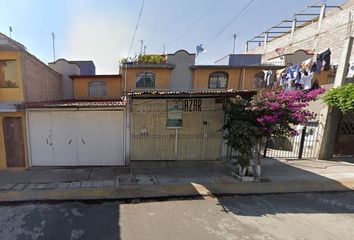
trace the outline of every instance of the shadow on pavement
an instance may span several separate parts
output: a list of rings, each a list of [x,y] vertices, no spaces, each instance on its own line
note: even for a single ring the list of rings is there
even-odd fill
[[[44,240],[83,239],[87,240],[108,239],[117,240],[121,239],[120,234],[120,226],[119,222],[120,216],[120,210],[119,203],[111,203],[113,202],[94,204],[88,204],[80,202],[66,202],[68,203],[52,204],[45,203],[39,204],[28,204],[18,205],[14,207],[8,206],[0,208],[0,224],[1,228],[0,235],[0,239],[15,239],[28,240],[33,239]]]
[[[292,214],[344,214],[342,213],[350,214],[354,214],[354,193],[335,193],[328,194],[314,193],[295,193],[291,194],[286,194],[278,195],[280,194],[263,195],[224,197],[218,198],[218,203],[224,212],[245,216],[254,216],[259,217],[267,215]]]

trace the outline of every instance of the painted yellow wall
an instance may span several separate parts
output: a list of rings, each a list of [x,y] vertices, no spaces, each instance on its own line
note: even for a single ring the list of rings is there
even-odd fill
[[[116,75],[118,76],[103,76],[81,77],[73,77],[74,85],[74,98],[77,99],[111,99],[120,98],[122,93],[121,83],[122,79],[121,76]],[[94,80],[102,80],[106,82],[107,84],[107,96],[103,97],[89,97],[88,94],[88,83]]]
[[[155,74],[156,75],[155,84],[155,89],[168,89],[170,84],[171,74],[171,69],[164,68],[158,69],[145,69],[141,68],[139,69],[133,68],[129,68],[127,69],[123,69],[121,75],[122,73],[122,81],[123,91],[125,91],[124,85],[125,83],[125,75],[126,77],[126,82],[127,84],[126,91],[130,91],[134,89],[138,89],[136,87],[136,75],[139,73],[146,72],[150,72]]]
[[[1,169],[5,169],[7,168],[6,159],[6,153],[4,135],[3,123],[3,119],[6,117],[21,117],[22,119],[23,137],[24,143],[25,163],[25,168],[28,168],[29,164],[28,157],[28,151],[27,136],[26,131],[27,133],[25,118],[25,113],[23,112],[16,112],[12,113],[0,113],[0,171]]]
[[[227,89],[231,89],[246,90],[252,89],[253,85],[253,82],[255,78],[255,74],[263,70],[266,70],[266,68],[256,68],[252,67],[252,68],[248,67],[244,68],[215,68],[212,67],[208,68],[198,68],[194,69],[193,78],[193,89],[208,89],[209,79],[209,75],[214,72],[220,71],[225,72],[229,74]]]
[[[16,72],[18,80],[18,88],[0,88],[0,101],[23,101],[24,99],[24,95],[22,79],[21,63],[20,59],[21,59],[20,55],[20,51],[0,51],[0,60],[16,60],[17,66],[17,72]]]
[[[193,84],[193,88],[196,89],[208,89],[209,79],[209,75],[214,72],[219,72],[219,71],[228,73],[229,75],[227,87],[227,89],[238,89],[240,76],[240,69],[236,69],[236,68],[232,69],[228,68],[198,68],[194,70]]]

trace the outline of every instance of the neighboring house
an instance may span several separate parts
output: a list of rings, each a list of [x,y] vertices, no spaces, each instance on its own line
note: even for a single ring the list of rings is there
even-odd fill
[[[71,62],[64,59],[59,59],[54,62],[50,63],[48,63],[49,67],[50,67],[57,72],[63,75],[63,98],[66,99],[73,99],[74,95],[73,88],[73,80],[68,76],[75,75],[80,75],[80,66],[75,63],[71,63]]]
[[[85,61],[69,61],[65,59],[59,59],[54,62],[48,63],[49,66],[57,72],[63,75],[63,89],[64,99],[73,99],[74,97],[74,86],[72,78],[69,77],[71,76],[83,75],[88,76],[94,76],[95,74],[95,66],[93,62],[94,61],[89,60]]]
[[[230,54],[216,61],[215,62],[216,65],[220,65],[239,66],[249,66],[260,65],[262,62],[262,55],[260,54]]]
[[[28,167],[26,115],[24,110],[19,108],[18,105],[26,102],[41,101],[49,101],[62,99],[63,95],[62,86],[62,76],[50,68],[28,52],[23,45],[0,33],[0,169],[12,167]]]

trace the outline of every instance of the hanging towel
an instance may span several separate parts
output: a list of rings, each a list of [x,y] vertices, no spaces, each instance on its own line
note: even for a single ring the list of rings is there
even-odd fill
[[[316,60],[316,73],[320,73],[320,71],[328,71],[330,68],[330,57],[331,53],[330,49],[327,49],[327,50],[317,55]]]
[[[296,65],[291,66],[287,68],[287,78],[290,80],[296,80],[300,78],[299,71],[300,71],[300,67],[297,63]]]
[[[263,70],[264,74],[264,79],[266,86],[269,86],[271,84],[271,80],[272,72],[271,70]]]
[[[303,85],[304,90],[307,90],[311,88],[311,85],[313,76],[313,72],[307,72],[305,71],[301,78],[301,82]]]
[[[331,51],[328,49],[322,53],[322,66],[321,70],[324,71],[328,71],[330,68],[330,59]]]
[[[312,58],[310,58],[306,60],[301,63],[301,68],[304,69],[310,69],[312,64]]]

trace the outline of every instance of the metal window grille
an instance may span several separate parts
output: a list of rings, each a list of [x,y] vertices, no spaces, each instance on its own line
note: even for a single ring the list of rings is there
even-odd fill
[[[214,72],[209,75],[209,88],[227,88],[228,78],[228,73],[224,72]]]
[[[136,87],[139,88],[155,88],[155,81],[156,75],[154,73],[148,72],[145,72],[137,74],[136,83]]]
[[[98,97],[102,97],[107,95],[107,85],[105,81],[100,80],[97,80],[89,82],[88,87],[88,94],[89,96]]]

